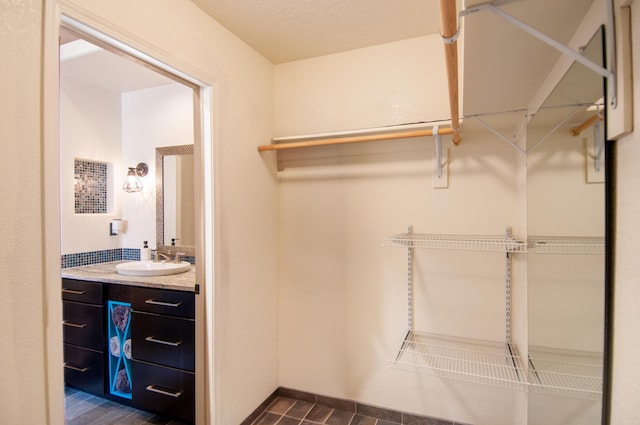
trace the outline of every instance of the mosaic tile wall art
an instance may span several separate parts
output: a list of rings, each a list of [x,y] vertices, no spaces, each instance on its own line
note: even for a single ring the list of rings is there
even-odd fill
[[[108,164],[94,161],[87,160],[75,159],[74,164],[74,174],[75,214],[100,214],[107,213],[107,208],[108,202],[107,198],[108,188]]]

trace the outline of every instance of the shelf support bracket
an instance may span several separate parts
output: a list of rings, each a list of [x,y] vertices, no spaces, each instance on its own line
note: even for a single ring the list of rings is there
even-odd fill
[[[442,140],[442,136],[440,133],[439,126],[434,126],[433,129],[435,152],[435,157],[433,165],[432,184],[433,188],[448,188],[448,175],[446,167],[448,162],[448,151],[445,147],[443,151]]]
[[[609,59],[609,70],[603,67],[587,58],[580,53],[548,36],[495,6],[492,2],[488,2],[469,7],[458,14],[461,18],[471,14],[483,11],[488,10],[494,13],[543,42],[556,49],[605,78],[609,86],[609,106],[613,108],[617,107],[617,96],[616,92],[617,88],[615,70],[615,41],[612,36],[612,33],[607,34],[607,52],[612,55]],[[613,0],[607,0],[607,28],[612,30],[614,25],[613,12]]]
[[[521,153],[526,154],[527,153],[524,149],[519,146],[512,140],[502,134],[494,128],[479,117],[477,116],[471,116],[479,122],[487,129],[497,136],[499,138],[507,143],[515,149]]]

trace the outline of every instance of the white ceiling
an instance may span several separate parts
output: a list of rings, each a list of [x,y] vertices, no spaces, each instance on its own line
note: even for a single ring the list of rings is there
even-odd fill
[[[211,0],[191,0],[200,8],[275,64],[308,58],[401,40],[440,32],[439,0],[434,0]]]
[[[62,44],[60,48],[60,71],[61,77],[69,79],[117,93],[122,93],[175,83],[175,81],[136,62],[110,52],[81,39],[76,39]]]

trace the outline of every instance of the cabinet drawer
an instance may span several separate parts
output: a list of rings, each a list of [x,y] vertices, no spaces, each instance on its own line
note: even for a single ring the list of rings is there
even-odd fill
[[[67,344],[63,344],[64,366],[64,378],[66,384],[95,394],[104,394],[104,366],[103,355],[101,352],[74,346]]]
[[[63,342],[102,351],[105,343],[105,339],[103,327],[103,307],[96,305],[86,304],[68,301],[63,301]]]
[[[195,294],[191,292],[145,288],[131,288],[132,302],[132,307],[134,310],[166,315],[195,319]]]
[[[150,364],[133,360],[132,365],[132,400],[135,406],[142,409],[156,412],[191,422],[195,420],[195,377],[194,373]]]
[[[62,278],[62,299],[65,300],[82,302],[94,304],[102,304],[103,300],[102,291],[102,284],[97,282],[92,282],[72,279]]]
[[[172,367],[194,371],[195,365],[195,321],[188,319],[184,319],[137,312],[133,311],[131,325],[132,349],[132,357],[137,360],[142,360]]]

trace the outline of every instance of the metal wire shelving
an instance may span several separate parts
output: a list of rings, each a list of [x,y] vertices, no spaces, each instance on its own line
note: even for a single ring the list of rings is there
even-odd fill
[[[529,249],[537,253],[544,254],[565,254],[588,255],[604,255],[605,251],[605,241],[603,237],[591,237],[535,236],[528,236],[528,245]]]
[[[507,228],[505,234],[497,236],[473,235],[423,234],[414,233],[410,225],[408,232],[391,236],[385,239],[385,246],[406,248],[408,253],[407,264],[408,318],[408,329],[395,359],[388,364],[391,368],[507,388],[521,390],[526,389],[527,383],[526,371],[516,346],[511,343],[511,253],[527,252],[527,244],[511,235],[511,229]],[[413,330],[413,248],[466,251],[485,251],[505,253],[505,311],[506,337],[504,342],[498,342],[432,334]]]
[[[528,382],[530,391],[545,394],[593,400],[600,400],[602,396],[603,376],[603,353],[536,346],[529,346],[528,370]]]
[[[479,340],[409,331],[402,342],[401,347],[395,360],[390,361],[390,367],[406,371],[425,374],[511,389],[516,390],[523,390],[526,386],[526,373],[516,346],[510,343]]]
[[[450,250],[469,251],[514,252],[527,252],[527,243],[512,236],[508,230],[505,235],[461,235],[439,234],[421,234],[409,232],[393,235],[385,239],[385,246],[411,248],[420,248]]]

